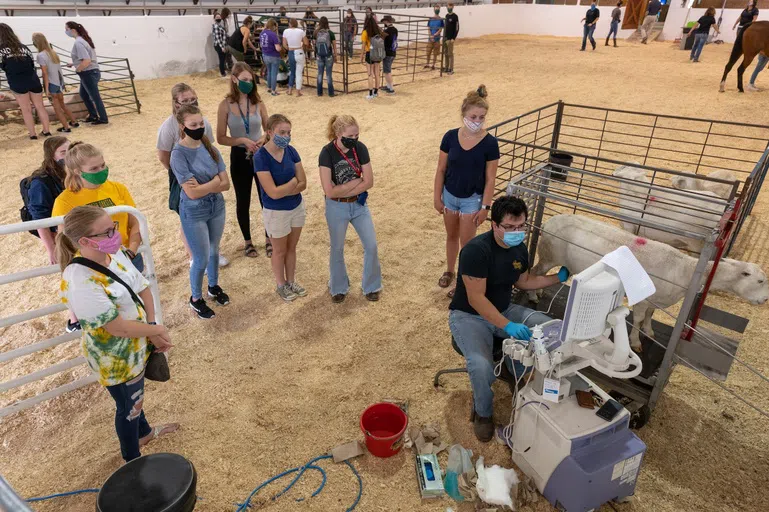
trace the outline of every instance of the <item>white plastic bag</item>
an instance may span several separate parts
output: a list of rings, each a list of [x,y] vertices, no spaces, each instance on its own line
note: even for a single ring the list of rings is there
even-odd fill
[[[506,506],[514,510],[513,502],[510,494],[512,487],[518,483],[517,475],[513,469],[506,469],[496,465],[486,468],[484,465],[484,460],[481,455],[476,464],[476,470],[478,478],[476,486],[479,496],[483,502],[492,505]]]

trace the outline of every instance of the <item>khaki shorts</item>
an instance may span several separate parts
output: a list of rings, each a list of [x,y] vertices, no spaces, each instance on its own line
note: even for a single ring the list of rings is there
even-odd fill
[[[306,212],[303,200],[298,206],[292,210],[272,210],[265,208],[263,210],[263,221],[266,232],[270,238],[283,238],[291,233],[292,228],[301,228],[305,225]]]

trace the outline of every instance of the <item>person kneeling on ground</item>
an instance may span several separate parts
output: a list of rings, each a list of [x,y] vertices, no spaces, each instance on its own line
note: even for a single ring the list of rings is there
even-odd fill
[[[144,370],[153,346],[157,352],[167,352],[172,346],[166,326],[155,324],[155,305],[148,281],[134,266],[126,254],[116,222],[101,208],[91,205],[74,207],[65,217],[56,239],[57,260],[62,271],[61,300],[80,321],[83,332],[82,350],[88,364],[116,402],[115,425],[123,459],[128,462],[141,456],[140,448],[159,436],[176,431],[180,426],[175,423],[150,427],[143,410],[144,392]],[[116,280],[77,261],[76,257],[101,267],[120,280]],[[135,302],[132,293],[141,300]]]
[[[524,243],[526,222],[528,214],[526,204],[519,198],[507,196],[496,200],[491,209],[491,230],[472,239],[460,252],[459,273],[455,295],[450,305],[449,324],[452,335],[466,360],[474,400],[474,433],[481,442],[489,442],[494,434],[492,384],[495,379],[493,355],[493,337],[501,337],[528,340],[531,334],[529,327],[549,321],[549,316],[510,302],[513,286],[522,290],[536,290],[564,282],[568,279],[569,271],[563,266],[556,275],[533,276],[528,273],[529,254]],[[515,375],[521,375],[524,369],[517,361],[513,370],[509,358],[506,362]]]

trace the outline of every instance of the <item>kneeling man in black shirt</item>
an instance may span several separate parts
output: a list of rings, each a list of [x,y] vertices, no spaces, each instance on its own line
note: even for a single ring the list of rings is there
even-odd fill
[[[492,384],[495,379],[492,353],[494,336],[527,340],[531,337],[529,327],[551,320],[545,314],[511,303],[513,286],[523,290],[536,290],[567,281],[570,272],[563,266],[556,275],[533,276],[528,273],[529,255],[524,241],[527,206],[520,198],[507,196],[496,200],[491,209],[491,230],[474,238],[460,252],[456,292],[450,306],[449,325],[455,341],[466,359],[473,395],[475,415],[474,430],[477,438],[484,443],[492,439],[494,433]],[[506,359],[509,369],[520,377],[525,369],[516,361],[514,369],[510,359]]]

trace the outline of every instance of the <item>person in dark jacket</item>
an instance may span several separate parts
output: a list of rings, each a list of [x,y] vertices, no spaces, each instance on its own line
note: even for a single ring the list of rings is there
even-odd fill
[[[56,197],[64,190],[64,181],[66,174],[64,163],[64,158],[70,143],[67,138],[60,136],[54,136],[47,139],[44,143],[44,158],[40,168],[33,172],[29,180],[28,204],[27,208],[32,220],[36,220],[50,218]],[[48,255],[49,262],[55,265],[55,237],[56,227],[47,229],[39,229],[38,233]]]

